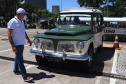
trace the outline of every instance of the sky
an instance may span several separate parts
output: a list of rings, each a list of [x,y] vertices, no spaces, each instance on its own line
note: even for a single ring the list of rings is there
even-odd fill
[[[52,5],[59,5],[60,7],[60,11],[61,9],[61,1],[62,1],[62,9],[65,8],[79,8],[80,7],[78,3],[77,4],[77,0],[52,0],[47,0],[47,11],[48,9],[51,13],[52,11]]]

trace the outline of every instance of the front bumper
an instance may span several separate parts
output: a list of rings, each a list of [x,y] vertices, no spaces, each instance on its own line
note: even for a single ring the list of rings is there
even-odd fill
[[[36,55],[42,56],[43,58],[48,57],[60,58],[64,60],[66,59],[71,60],[77,60],[84,61],[89,59],[89,56],[87,55],[81,56],[77,55],[73,55],[63,54],[48,52],[43,52],[31,49],[30,48],[30,53],[32,53]]]

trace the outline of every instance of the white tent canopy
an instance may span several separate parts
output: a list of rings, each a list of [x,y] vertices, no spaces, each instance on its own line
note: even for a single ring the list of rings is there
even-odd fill
[[[126,17],[104,17],[104,21],[107,22],[126,22]]]

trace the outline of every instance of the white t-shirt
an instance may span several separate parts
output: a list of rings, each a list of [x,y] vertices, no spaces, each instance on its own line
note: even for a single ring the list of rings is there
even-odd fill
[[[12,35],[13,41],[15,45],[15,46],[20,45],[24,45],[25,43],[25,29],[24,22],[19,20],[16,16],[15,17],[11,19],[8,23],[8,29],[13,29]]]

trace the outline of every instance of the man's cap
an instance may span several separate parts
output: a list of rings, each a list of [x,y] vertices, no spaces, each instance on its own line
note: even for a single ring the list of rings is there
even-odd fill
[[[23,8],[20,8],[17,10],[17,14],[23,13],[28,14],[30,13],[26,12]]]

